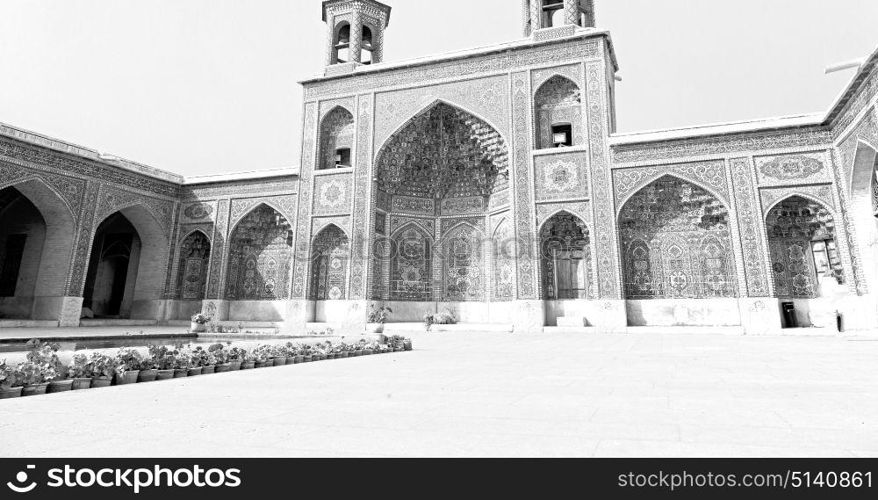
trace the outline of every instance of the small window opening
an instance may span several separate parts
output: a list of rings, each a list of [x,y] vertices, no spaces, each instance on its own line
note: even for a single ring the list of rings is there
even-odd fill
[[[351,152],[350,148],[341,148],[336,150],[335,165],[336,168],[347,168],[351,166]]]
[[[563,0],[543,0],[543,20],[542,27],[547,28],[555,26],[560,26],[564,24],[565,17]]]
[[[572,125],[567,124],[552,125],[552,140],[554,147],[568,147],[573,145],[572,140]]]

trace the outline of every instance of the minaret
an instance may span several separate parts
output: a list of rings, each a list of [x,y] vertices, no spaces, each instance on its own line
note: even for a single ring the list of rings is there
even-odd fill
[[[524,34],[529,37],[535,32],[542,29],[555,28],[567,25],[585,28],[595,28],[594,0],[523,0]]]
[[[374,0],[325,0],[323,4],[323,19],[328,28],[328,39],[327,67],[344,64],[354,66],[362,64],[380,63],[383,58],[383,47],[384,31],[389,22],[391,7]]]

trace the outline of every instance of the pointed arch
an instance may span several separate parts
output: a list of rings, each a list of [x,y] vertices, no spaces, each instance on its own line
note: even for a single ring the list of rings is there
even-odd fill
[[[873,291],[878,287],[878,218],[878,161],[878,150],[865,141],[858,139],[853,167],[851,172],[850,185],[851,200],[849,213],[854,227],[860,264],[862,268],[866,283],[864,288]]]
[[[180,240],[176,280],[176,290],[181,300],[195,300],[200,301],[205,298],[207,279],[210,267],[211,249],[211,241],[207,234],[200,229],[191,230]]]
[[[280,300],[289,297],[290,272],[293,253],[292,243],[293,235],[292,225],[282,212],[267,202],[260,202],[248,212],[235,225],[229,236],[225,298],[232,300]]]
[[[839,250],[837,220],[833,211],[821,201],[809,196],[791,194],[771,205],[766,216],[766,228],[775,294],[779,298],[813,298],[830,294],[831,289],[844,284],[845,275]]]
[[[581,91],[578,84],[565,76],[557,74],[549,78],[538,87],[534,93],[535,141],[536,149],[543,149],[562,146],[577,146],[583,144],[582,123],[582,104]]]
[[[390,277],[390,296],[391,300],[412,301],[429,301],[433,299],[433,250],[434,238],[425,228],[413,221],[408,221],[391,234]]]
[[[282,206],[274,200],[269,198],[264,199],[260,199],[246,200],[250,202],[245,208],[239,210],[237,206],[233,212],[230,226],[233,232],[244,218],[252,213],[263,205],[276,212],[287,221],[292,220],[292,214],[288,214]],[[238,212],[238,216],[234,214]]]
[[[152,210],[144,204],[132,203],[96,221],[84,295],[84,306],[92,309],[96,316],[119,317],[137,319],[156,319],[158,303],[162,298],[168,262],[169,243],[166,231]]]
[[[376,162],[381,157],[391,140],[412,124],[438,106],[443,105],[453,108],[482,122],[494,130],[504,144],[507,144],[506,139],[502,133],[500,128],[489,119],[465,106],[446,98],[436,98],[423,105],[407,119],[397,126],[392,131],[375,151],[375,158]]]
[[[63,205],[70,217],[75,220],[78,216],[66,198],[57,189],[42,178],[38,176],[28,176],[11,181],[5,182],[0,181],[0,191],[9,187],[14,187],[24,194],[38,208],[45,213],[51,213],[51,216],[59,216],[57,209],[59,204]]]
[[[714,187],[707,184],[693,175],[681,170],[677,170],[672,173],[658,171],[646,176],[635,183],[627,190],[623,196],[619,197],[616,204],[618,213],[621,213],[622,208],[630,199],[641,191],[647,186],[663,178],[667,177],[691,184],[708,193],[723,203],[726,207],[730,206],[730,201],[725,193],[720,192]]]
[[[355,121],[353,113],[343,105],[337,105],[328,112],[321,120],[319,131],[319,148],[320,154],[317,169],[322,170],[341,168],[349,168],[353,166],[353,157],[352,153],[354,145],[355,129]]]
[[[442,250],[442,278],[443,300],[450,301],[475,301],[484,300],[486,287],[486,277],[485,253],[483,249],[484,234],[481,229],[465,221],[456,224],[447,230],[443,230],[442,238],[437,246]]]
[[[309,295],[310,300],[343,300],[347,298],[350,257],[349,239],[346,233],[337,225],[331,223],[319,231],[314,238],[311,247],[311,277]]]
[[[592,270],[591,237],[589,228],[585,220],[567,210],[559,210],[546,220],[539,230],[541,267],[543,297],[548,300],[569,299],[583,299],[592,298],[592,285],[594,281]]]
[[[731,233],[731,220],[727,205],[718,197],[700,185],[673,175],[663,175],[637,191],[626,200],[619,212],[618,220],[620,251],[622,257],[626,298],[633,300],[665,298],[709,298],[734,297],[738,295],[737,277]]]

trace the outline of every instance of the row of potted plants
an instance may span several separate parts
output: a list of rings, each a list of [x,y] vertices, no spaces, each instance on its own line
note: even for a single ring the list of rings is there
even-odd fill
[[[67,391],[127,384],[241,370],[400,351],[413,349],[411,340],[400,336],[392,336],[384,344],[362,340],[357,343],[333,343],[328,341],[316,344],[263,344],[249,350],[226,343],[218,343],[207,346],[148,346],[147,356],[133,348],[120,348],[114,356],[95,351],[90,354],[76,354],[68,365],[61,363],[57,354],[59,345],[32,340],[28,344],[29,350],[26,361],[13,366],[0,361],[0,399]]]

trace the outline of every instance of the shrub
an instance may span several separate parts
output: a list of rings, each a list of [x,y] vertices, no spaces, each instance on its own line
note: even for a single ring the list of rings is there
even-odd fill
[[[195,313],[191,318],[191,322],[194,323],[201,325],[204,325],[210,322],[211,318],[206,315],[202,313]]]
[[[451,309],[446,309],[439,313],[432,314],[428,313],[424,315],[424,323],[426,328],[429,329],[432,324],[457,324],[457,317]]]
[[[143,362],[143,357],[138,350],[131,348],[120,348],[117,353],[115,358],[116,362],[116,373],[122,375],[126,372],[140,370]]]
[[[368,318],[368,323],[377,323],[384,324],[389,316],[393,312],[391,308],[386,306],[377,307],[373,304],[369,313]]]
[[[214,359],[217,364],[225,364],[229,362],[230,351],[226,349],[222,343],[216,343],[208,346],[208,353],[212,355]]]
[[[89,363],[93,378],[111,378],[116,372],[118,362],[116,358],[101,353],[95,352],[90,356]]]
[[[73,378],[92,378],[93,374],[92,363],[88,356],[84,354],[75,354],[68,368],[68,377]]]

